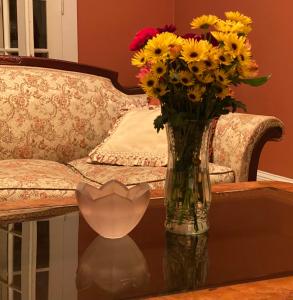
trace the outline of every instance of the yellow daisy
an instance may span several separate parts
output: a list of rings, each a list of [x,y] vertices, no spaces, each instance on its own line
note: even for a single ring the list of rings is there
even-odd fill
[[[242,47],[239,54],[238,59],[240,63],[244,63],[244,64],[250,61],[252,56],[250,49],[251,48],[246,47]]]
[[[208,73],[204,72],[206,73],[200,74],[196,76],[199,81],[206,84],[210,83],[214,81],[214,79],[213,75],[209,72]]]
[[[230,20],[226,20],[226,21],[221,20],[215,24],[215,28],[219,31],[221,32],[232,33],[247,34],[251,31],[251,27],[248,25],[243,24],[243,23]]]
[[[153,90],[153,93],[157,96],[162,96],[166,94],[168,92],[167,87],[165,84],[158,84],[154,86],[152,90]]]
[[[228,11],[230,12],[225,12],[225,15],[228,20],[230,20],[243,23],[245,25],[251,24],[252,23],[252,19],[251,18],[244,15],[237,11],[233,12],[234,11]]]
[[[154,74],[159,77],[165,74],[165,73],[167,69],[166,65],[161,61],[158,61],[158,62],[152,65],[151,70],[153,73]]]
[[[202,101],[202,97],[206,90],[207,89],[203,86],[199,84],[196,84],[196,85],[189,89],[188,88],[187,94],[190,101],[195,102],[200,102]]]
[[[200,28],[201,29],[208,29],[209,27],[209,26],[213,25],[218,21],[218,17],[214,15],[204,15],[199,17],[198,17],[192,20],[191,24],[191,28],[194,29]]]
[[[190,86],[193,85],[194,80],[193,75],[191,72],[185,71],[181,71],[180,73],[179,71],[179,75],[180,81],[181,83],[186,86]]]
[[[237,66],[237,71],[238,71],[241,78],[251,78],[256,76],[258,72],[258,67],[257,63],[253,60],[251,60],[251,61],[241,65]]]
[[[198,74],[200,74],[204,72],[206,68],[206,67],[203,61],[196,61],[198,62],[193,62],[188,64],[188,67],[191,72],[197,75]]]
[[[178,73],[173,70],[171,70],[169,74],[169,79],[172,84],[178,84],[180,81],[180,77]]]
[[[225,86],[229,85],[231,81],[229,80],[228,75],[225,71],[221,70],[217,70],[215,73],[215,77],[218,82],[222,85]]]
[[[145,55],[145,53],[143,49],[140,50],[134,54],[134,55],[131,60],[132,65],[139,67],[141,67],[145,65],[147,61]]]
[[[150,72],[141,78],[141,84],[140,84],[143,90],[146,92],[151,89],[157,84],[158,80],[157,76],[154,75],[154,74]]]
[[[158,38],[162,40],[166,43],[168,47],[176,45],[180,45],[182,42],[182,38],[177,36],[176,34],[169,32],[164,32],[157,35],[157,39]]]
[[[232,63],[233,59],[232,55],[231,54],[229,50],[228,52],[221,48],[218,53],[218,58],[220,63],[224,65],[230,65]]]
[[[192,39],[187,39],[182,46],[182,52],[181,50],[183,60],[188,63],[189,63],[202,60],[207,59],[208,54],[209,50],[213,47],[208,41],[204,40],[196,41],[198,40]]]
[[[224,48],[227,52],[231,54],[232,57],[236,57],[236,56],[240,55],[241,52],[243,47],[245,46],[245,38],[242,36],[239,37],[238,35],[234,33],[229,33],[231,34],[226,35],[224,42]]]
[[[214,38],[220,43],[222,42],[223,44],[226,36],[226,33],[217,31],[212,31],[211,33]]]
[[[167,54],[169,53],[168,40],[166,41],[162,35],[158,35],[148,41],[147,44],[144,49],[145,51],[145,55],[147,60],[152,61],[157,61],[166,58]]]
[[[203,61],[205,66],[207,70],[212,70],[218,67],[219,65],[219,57],[218,59],[219,49],[214,47],[209,51],[209,52],[206,59]]]
[[[217,86],[217,91],[216,96],[221,99],[223,99],[228,96],[231,95],[231,90],[226,86]]]

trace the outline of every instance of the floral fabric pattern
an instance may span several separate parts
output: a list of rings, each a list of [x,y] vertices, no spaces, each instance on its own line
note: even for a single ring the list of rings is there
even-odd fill
[[[153,167],[131,166],[119,166],[111,165],[93,164],[89,162],[87,158],[83,158],[72,161],[66,164],[74,171],[82,176],[84,180],[91,184],[96,184],[101,185],[110,180],[115,179],[128,186],[133,186],[133,185],[145,182],[150,184],[151,188],[159,188],[164,186],[167,167]],[[233,171],[229,168],[210,163],[209,166],[211,181],[212,184],[223,182],[234,182],[235,180]]]
[[[248,180],[248,173],[252,152],[256,144],[266,131],[268,128],[277,126],[284,130],[284,124],[277,118],[270,116],[253,115],[238,113],[231,113],[221,116],[218,121],[213,141],[213,163],[229,167],[235,172],[235,180],[236,182]]]
[[[75,197],[75,190],[78,183],[83,179],[64,165],[56,162],[43,160],[27,159],[12,159],[10,160],[0,160],[0,202],[2,201],[28,199],[32,200],[52,197],[56,198],[69,197]]]
[[[147,99],[145,95],[126,95],[115,88],[109,79],[93,75],[44,68],[17,66],[10,66],[0,65],[0,159],[22,158],[54,160],[60,162],[66,162],[86,155],[105,138],[115,121],[126,111],[133,108],[147,106]]]

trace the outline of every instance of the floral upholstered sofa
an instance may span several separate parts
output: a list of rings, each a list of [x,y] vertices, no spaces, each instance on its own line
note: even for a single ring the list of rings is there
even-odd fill
[[[111,71],[64,61],[37,58],[1,56],[0,61],[0,201],[30,200],[52,198],[75,197],[75,190],[78,183],[82,181],[98,186],[114,178],[128,185],[132,185],[142,182],[149,182],[152,188],[163,187],[166,167],[151,167],[123,166],[88,163],[88,154],[98,144],[102,142],[117,119],[130,109],[148,106],[147,97],[137,88],[122,88],[117,81],[117,73]],[[210,167],[211,183],[255,180],[259,157],[264,144],[269,140],[277,140],[281,138],[283,130],[283,123],[275,117],[233,113],[220,117],[215,127],[211,147],[212,153]]]

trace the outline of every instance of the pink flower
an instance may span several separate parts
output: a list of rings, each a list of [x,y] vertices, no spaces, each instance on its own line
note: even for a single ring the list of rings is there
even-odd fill
[[[141,80],[144,76],[150,72],[150,69],[146,67],[142,67],[136,77],[141,81]]]
[[[136,51],[140,49],[146,44],[148,40],[155,36],[158,32],[158,30],[154,28],[143,28],[143,29],[136,33],[136,34],[129,47],[130,50],[132,51]]]

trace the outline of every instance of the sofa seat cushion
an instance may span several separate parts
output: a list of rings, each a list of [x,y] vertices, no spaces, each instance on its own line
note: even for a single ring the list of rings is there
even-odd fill
[[[81,181],[81,177],[64,165],[53,161],[32,159],[13,159],[9,160],[0,160],[0,201],[20,200],[24,199],[29,200],[39,199],[52,197],[56,198],[71,197],[75,197],[75,191],[77,184]]]
[[[112,179],[116,179],[126,185],[131,186],[145,182],[149,184],[152,189],[160,188],[164,187],[167,167],[153,167],[131,166],[119,166],[100,164],[93,164],[88,162],[88,157],[75,160],[66,164],[74,171],[78,174],[82,175],[84,180],[95,185],[101,185]],[[234,172],[230,168],[210,163],[209,165],[211,181],[212,184],[223,182],[234,182]]]

